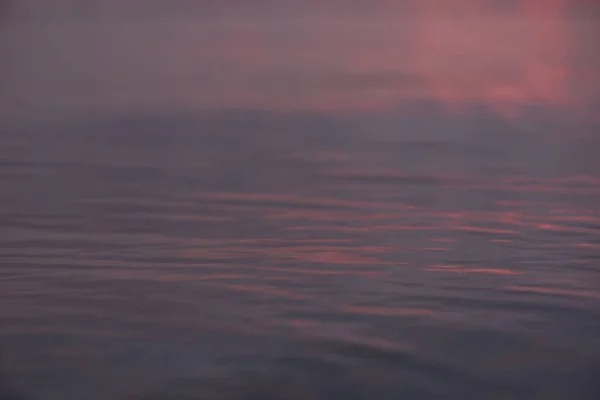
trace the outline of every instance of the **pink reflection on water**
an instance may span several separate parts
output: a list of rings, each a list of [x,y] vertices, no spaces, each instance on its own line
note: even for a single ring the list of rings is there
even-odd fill
[[[433,267],[424,268],[424,270],[429,271],[445,272],[449,273],[466,274],[481,274],[504,275],[520,275],[525,272],[520,271],[516,271],[508,269],[492,268],[473,268],[454,266],[431,266]]]

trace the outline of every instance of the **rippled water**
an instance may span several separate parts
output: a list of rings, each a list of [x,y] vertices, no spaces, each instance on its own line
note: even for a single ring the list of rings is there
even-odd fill
[[[542,145],[534,130],[502,124],[495,118],[411,117],[390,118],[384,130],[379,116],[334,117],[233,111],[203,115],[125,118],[112,121],[4,130],[0,147],[1,291],[2,362],[10,383],[39,399],[145,398],[145,393],[162,398],[342,399],[453,398],[597,398],[600,339],[599,251],[600,247],[600,171],[598,138],[551,136],[567,127],[535,125],[547,131]]]
[[[0,0],[0,400],[138,400],[161,399],[250,400],[545,399],[597,400],[600,395],[600,181],[598,9],[589,1],[544,0],[496,1],[246,1],[244,8],[231,1],[146,0]]]

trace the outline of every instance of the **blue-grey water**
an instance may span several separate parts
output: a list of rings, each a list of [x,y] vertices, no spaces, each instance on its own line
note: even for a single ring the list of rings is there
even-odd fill
[[[253,28],[254,47],[225,45],[225,38],[246,39],[238,27],[208,27],[221,45],[214,50],[181,19],[165,25],[116,24],[108,29],[103,21],[77,26],[26,20],[24,10],[3,32],[4,65],[0,146],[0,399],[70,400],[147,399],[297,400],[320,399],[599,399],[600,393],[600,142],[596,115],[597,81],[576,85],[595,58],[582,51],[575,78],[566,83],[555,79],[530,82],[511,100],[519,104],[509,111],[493,87],[506,85],[493,80],[481,85],[446,78],[430,83],[440,72],[425,72],[407,77],[381,68],[392,45],[384,40],[391,34],[362,26],[326,34],[315,50],[296,35],[312,29],[276,25],[289,35],[282,39],[269,28]],[[380,89],[390,85],[412,100],[401,106]],[[461,101],[464,94],[470,104],[459,112],[447,111],[439,103]],[[97,40],[84,57],[72,56],[87,48],[82,38]],[[387,60],[390,71],[405,63],[391,54]],[[195,39],[200,47],[198,58],[188,58]],[[560,104],[568,84],[575,98]],[[358,37],[365,39],[356,49],[348,44]],[[286,40],[295,41],[295,53],[286,49]],[[360,66],[348,72],[348,59]],[[229,78],[216,78],[222,67]]]
[[[467,124],[447,118],[440,128],[421,118],[397,120],[397,132],[421,129],[420,137],[359,129],[356,121],[307,115],[282,115],[233,111],[202,116],[142,117],[3,132],[1,151],[1,342],[3,367],[14,384],[41,399],[104,399],[143,393],[171,393],[186,378],[185,388],[201,398],[247,398],[223,392],[249,378],[251,389],[267,391],[263,398],[383,398],[596,398],[598,392],[600,316],[599,269],[600,230],[599,139],[545,139],[542,147],[535,135],[498,125],[496,135],[487,135],[473,118]],[[216,374],[226,382],[217,387],[196,381]],[[449,135],[452,128],[471,135]]]

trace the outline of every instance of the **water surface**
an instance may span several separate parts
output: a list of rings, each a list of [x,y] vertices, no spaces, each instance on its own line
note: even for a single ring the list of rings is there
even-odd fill
[[[55,8],[54,19],[33,12],[39,4],[30,1],[32,8],[19,8],[3,25],[2,119],[0,139],[0,364],[7,385],[30,399],[596,399],[600,394],[595,378],[600,372],[600,140],[596,115],[599,82],[592,80],[598,58],[589,45],[594,22],[556,4],[536,13],[535,2],[523,2],[526,12],[477,11],[461,23],[430,1],[428,12],[409,7],[345,7],[343,11],[304,8],[294,25],[283,9],[259,18],[250,9],[224,8],[202,17],[165,10],[136,15],[135,10]],[[520,26],[520,43],[511,50],[497,32],[464,42],[494,20],[497,27]],[[395,24],[392,12],[422,16],[410,25]],[[456,54],[436,47],[442,38],[455,44]],[[459,49],[472,69],[460,69]]]

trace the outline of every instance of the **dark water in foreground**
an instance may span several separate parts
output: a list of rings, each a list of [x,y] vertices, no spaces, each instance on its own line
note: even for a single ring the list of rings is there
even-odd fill
[[[279,115],[234,111],[197,116],[123,118],[113,121],[3,130],[0,147],[0,293],[0,359],[7,383],[33,399],[520,399],[597,399],[600,395],[600,250],[600,142],[559,124],[520,122],[514,126],[490,117],[328,117],[295,114]]]

